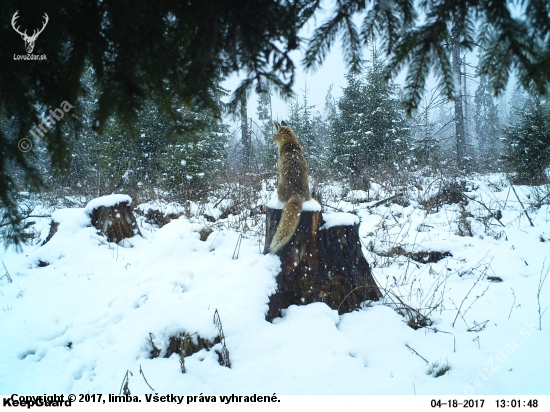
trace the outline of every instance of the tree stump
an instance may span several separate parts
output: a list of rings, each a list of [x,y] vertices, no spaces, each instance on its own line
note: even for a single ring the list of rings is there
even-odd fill
[[[281,272],[276,276],[277,290],[270,296],[266,320],[270,321],[281,315],[281,310],[293,305],[304,305],[315,302],[324,302],[333,309],[337,309],[340,314],[350,312],[360,307],[361,303],[367,300],[378,300],[382,295],[373,277],[369,266],[362,252],[359,236],[359,220],[355,215],[340,213],[322,215],[318,203],[314,201],[305,202],[298,227],[291,241],[277,253],[281,260]],[[264,254],[269,253],[269,246],[278,226],[282,213],[282,209],[274,207],[272,201],[266,210],[266,238]],[[312,202],[318,205],[318,210],[308,206]]]
[[[127,238],[130,238],[136,235],[141,235],[137,222],[130,207],[131,199],[128,195],[109,195],[94,199],[88,203],[85,210],[91,217],[92,225],[97,229],[99,234],[105,235],[108,241],[117,243]]]

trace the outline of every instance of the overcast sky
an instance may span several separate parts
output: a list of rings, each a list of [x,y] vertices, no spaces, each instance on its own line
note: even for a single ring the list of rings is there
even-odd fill
[[[332,14],[326,11],[318,11],[314,18],[309,21],[300,34],[303,39],[300,49],[290,53],[296,68],[293,90],[301,103],[303,99],[303,93],[307,84],[308,94],[308,104],[315,107],[317,111],[322,112],[325,104],[325,99],[328,89],[332,85],[332,95],[337,100],[342,94],[342,89],[346,84],[345,75],[348,71],[342,54],[340,37],[335,41],[323,64],[317,70],[305,72],[301,63],[307,46],[307,41],[312,35],[314,30],[326,21]],[[287,118],[291,101],[285,101],[277,95],[272,95],[273,119],[283,120]],[[257,121],[257,96],[253,91],[248,98],[248,116]],[[239,86],[243,74],[233,76],[221,85],[232,92]],[[325,0],[323,4],[325,10],[333,10],[333,1]],[[393,80],[400,85],[404,80],[404,72]],[[360,27],[363,15],[358,15],[355,19],[356,26]],[[369,50],[363,49],[363,58],[367,59],[371,56]]]
[[[293,89],[301,102],[303,98],[303,92],[307,84],[308,94],[308,101],[309,105],[314,106],[316,110],[322,112],[324,107],[325,97],[330,86],[333,85],[332,95],[336,98],[341,97],[341,89],[345,86],[346,82],[344,76],[347,72],[341,52],[339,47],[335,47],[331,52],[324,64],[317,70],[312,73],[304,71],[301,64],[302,56],[302,51],[296,51],[292,53],[293,61],[297,67]],[[287,118],[290,101],[285,101],[275,94],[272,96],[273,118],[283,120]],[[248,116],[256,119],[257,97],[256,93],[251,93],[248,102]],[[240,77],[235,76],[223,83],[223,87],[232,91],[240,84]]]
[[[301,44],[301,48],[290,53],[295,66],[297,67],[293,89],[296,95],[301,101],[303,97],[303,92],[307,83],[308,93],[308,103],[313,106],[322,113],[326,95],[330,85],[333,85],[332,95],[336,98],[341,97],[341,89],[345,86],[346,82],[344,76],[347,72],[340,46],[340,40],[336,41],[322,66],[315,71],[306,73],[303,69],[301,62],[303,58],[303,53],[308,43],[304,40]],[[273,115],[274,119],[283,120],[287,118],[290,101],[285,101],[277,95],[272,96]],[[302,38],[306,39],[310,37],[314,29],[323,23],[328,18],[329,14],[325,12],[318,12],[314,18],[309,21],[300,34]],[[257,97],[255,93],[251,93],[248,102],[248,116],[257,119],[256,111],[257,105]],[[235,75],[222,84],[224,88],[234,91],[239,84],[242,77]],[[324,1],[328,3],[325,8],[331,10],[331,2]]]

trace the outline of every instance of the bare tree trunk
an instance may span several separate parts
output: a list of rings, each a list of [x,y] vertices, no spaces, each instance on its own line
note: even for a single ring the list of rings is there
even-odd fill
[[[243,99],[241,107],[241,139],[243,147],[244,171],[248,171],[250,167],[251,153],[251,138],[248,126],[247,107],[247,100],[246,95]]]
[[[464,119],[463,108],[462,89],[461,82],[462,84],[461,66],[460,51],[458,43],[460,34],[456,28],[453,28],[452,53],[452,68],[458,83],[456,88],[458,93],[455,97],[454,103],[455,121],[455,129],[457,153],[457,166],[459,169],[463,169],[465,165],[466,147],[466,141]]]
[[[464,138],[465,152],[466,156],[469,160],[467,163],[467,167],[468,167],[475,162],[474,155],[475,157],[475,150],[473,150],[472,143],[470,138],[469,129],[470,114],[468,89],[467,80],[467,73],[466,56],[464,53],[462,60],[462,76],[463,90],[462,97],[463,101],[464,125]]]

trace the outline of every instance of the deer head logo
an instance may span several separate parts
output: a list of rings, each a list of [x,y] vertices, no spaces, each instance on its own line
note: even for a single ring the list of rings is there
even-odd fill
[[[19,34],[20,34],[25,43],[25,47],[28,54],[32,53],[38,35],[44,30],[49,20],[48,14],[44,13],[45,20],[41,29],[37,31],[35,29],[32,36],[28,36],[26,32],[21,32],[17,26],[16,28],[16,21],[18,17],[18,11],[16,11],[12,18],[11,24],[14,30]]]

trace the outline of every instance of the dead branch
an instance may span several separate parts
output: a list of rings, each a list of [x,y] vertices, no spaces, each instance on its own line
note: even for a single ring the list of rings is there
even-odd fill
[[[384,203],[395,199],[403,196],[404,195],[403,193],[399,193],[399,194],[392,196],[382,200],[378,201],[372,205],[371,205],[367,207],[368,209],[376,207]]]
[[[498,221],[498,222],[502,227],[506,227],[505,226],[500,220],[484,203],[479,201],[472,197],[468,196],[464,194],[465,197],[479,204],[485,208],[490,214],[491,217]]]
[[[451,334],[453,337],[454,344],[454,348],[453,352],[456,352],[456,338],[454,334],[450,332],[443,331],[439,329],[435,328],[426,327],[426,329],[428,329],[432,330],[437,333],[438,332],[449,334]]]
[[[511,288],[514,298],[513,304],[512,304],[508,318],[509,320],[510,318],[515,304],[516,298],[513,288]]]
[[[542,288],[543,287],[546,280],[550,271],[550,266],[547,268],[546,273],[544,273],[546,258],[543,263],[543,267],[542,267],[538,285],[537,292],[538,313],[539,317],[539,330],[542,330],[542,318],[547,309],[546,307],[541,313],[541,311],[540,296]]]
[[[511,187],[522,208],[529,222],[531,227],[534,227],[534,225],[529,216],[522,202],[517,194],[517,193],[512,183],[511,182]]]
[[[460,313],[462,306],[468,297],[471,292],[475,287],[477,284],[481,279],[484,276],[485,272],[482,272],[478,278],[474,283],[462,301],[460,305],[457,309],[457,314],[452,324],[453,329],[454,328],[456,321]]]
[[[415,353],[418,356],[426,362],[426,364],[429,364],[429,362],[415,350],[407,344],[405,344],[405,346]]]

